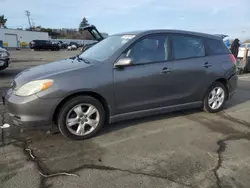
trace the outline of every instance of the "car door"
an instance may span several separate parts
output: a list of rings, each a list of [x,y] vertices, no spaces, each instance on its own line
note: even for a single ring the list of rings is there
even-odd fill
[[[155,108],[168,105],[171,103],[172,90],[171,89],[173,85],[172,78],[171,79],[172,62],[168,61],[169,53],[168,46],[169,48],[169,44],[168,35],[153,35],[145,37],[134,43],[129,49],[125,51],[122,57],[127,57],[132,59],[132,65],[125,67],[121,69],[118,68],[114,68],[114,89],[116,108],[116,113],[123,113],[143,110]]]
[[[51,41],[47,41],[46,44],[46,49],[50,50],[51,49],[53,48],[53,45]]]
[[[171,40],[171,44],[173,63],[173,67],[172,76],[174,80],[175,86],[173,89],[174,96],[173,100],[176,103],[183,104],[188,103],[197,102],[202,100],[204,91],[208,88],[209,80],[213,78],[209,72],[210,66],[208,59],[205,55],[205,48],[203,39],[199,37],[188,35],[178,34],[174,34],[170,36]]]
[[[43,41],[40,41],[40,43],[41,49],[46,50],[48,49],[47,45],[48,47],[48,44],[46,40]]]

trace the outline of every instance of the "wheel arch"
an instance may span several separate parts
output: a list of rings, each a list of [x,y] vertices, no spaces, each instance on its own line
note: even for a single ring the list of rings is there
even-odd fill
[[[215,82],[221,82],[225,87],[227,91],[227,98],[228,100],[229,90],[229,84],[227,79],[223,78],[218,78],[220,79],[215,80]]]
[[[222,83],[225,87],[227,91],[227,94],[226,99],[228,99],[229,95],[228,97],[229,93],[229,84],[227,79],[223,78],[219,78],[215,80],[215,81],[211,83],[203,96],[203,100],[204,99],[207,93],[210,88],[214,83],[218,82]]]
[[[109,122],[110,113],[110,109],[108,104],[105,98],[101,95],[95,92],[88,91],[84,91],[82,92],[78,92],[71,94],[63,99],[57,106],[56,109],[55,109],[52,117],[53,123],[57,124],[57,118],[60,111],[63,105],[69,100],[75,97],[80,96],[90,96],[96,99],[103,105],[105,112],[105,121],[108,122]]]

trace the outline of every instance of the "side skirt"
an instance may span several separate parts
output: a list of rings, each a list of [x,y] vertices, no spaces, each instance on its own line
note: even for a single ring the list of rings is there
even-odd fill
[[[110,123],[114,123],[119,121],[131,119],[143,117],[153,115],[162,114],[164,113],[176,111],[188,109],[197,108],[202,106],[202,102],[200,100],[199,102],[195,102],[182,104],[170,106],[162,107],[151,109],[144,110],[131,112],[122,114],[115,115],[110,117],[109,122]]]

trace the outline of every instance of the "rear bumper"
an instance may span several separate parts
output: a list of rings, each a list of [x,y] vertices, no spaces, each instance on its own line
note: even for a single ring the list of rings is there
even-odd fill
[[[231,99],[234,95],[236,91],[238,84],[238,76],[235,72],[235,74],[231,76],[228,80],[228,86],[229,94],[228,99]]]
[[[58,105],[61,99],[57,98],[47,99],[42,99],[34,95],[26,97],[21,97],[14,95],[11,89],[4,95],[3,99],[9,113],[12,124],[23,128],[40,128],[44,126],[48,126],[52,125],[53,121],[53,114],[57,105]]]

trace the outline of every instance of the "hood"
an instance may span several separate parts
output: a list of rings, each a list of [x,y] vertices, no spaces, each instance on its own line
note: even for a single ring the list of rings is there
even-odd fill
[[[0,51],[4,51],[7,52],[7,50],[1,47],[0,46]]]
[[[66,59],[64,60],[63,60],[38,66],[33,67],[25,70],[18,74],[15,78],[13,83],[12,84],[12,88],[18,89],[19,87],[28,82],[34,80],[44,79],[52,77],[56,75],[72,71],[77,70],[91,66],[91,64],[87,64],[83,62],[79,62],[78,60]]]

